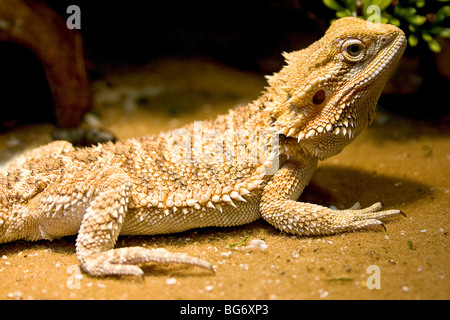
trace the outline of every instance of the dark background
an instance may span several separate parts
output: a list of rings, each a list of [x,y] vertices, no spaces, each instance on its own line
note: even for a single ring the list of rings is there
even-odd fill
[[[80,6],[81,16],[81,33],[83,37],[86,64],[91,81],[102,77],[102,66],[111,66],[121,68],[127,65],[140,66],[158,58],[170,56],[193,57],[204,57],[237,68],[265,74],[269,74],[280,69],[283,63],[281,52],[297,50],[306,46],[321,37],[327,28],[334,13],[322,5],[321,1],[305,1],[301,3],[296,0],[272,1],[199,1],[142,1],[64,0],[49,0],[43,1],[66,21],[71,14],[67,12],[67,7],[74,4]],[[40,61],[28,50],[16,44],[0,42],[0,71],[4,80],[2,86],[0,130],[8,130],[21,124],[43,122],[55,122],[52,99]]]
[[[280,69],[283,63],[282,51],[288,52],[304,48],[323,35],[335,13],[323,5],[321,1],[284,0],[278,1],[154,1],[51,0],[45,2],[65,20],[71,15],[66,12],[68,6],[74,4],[81,8],[81,33],[84,40],[84,48],[89,76],[93,80],[102,76],[101,65],[120,67],[128,65],[140,66],[158,58],[173,56],[190,57],[204,57],[237,68],[262,74],[270,74]],[[3,77],[1,105],[3,110],[0,128],[8,129],[22,123],[33,122],[54,122],[53,107],[42,108],[53,104],[40,63],[30,52],[14,44],[0,43],[0,69]],[[427,48],[415,49],[408,47],[405,56],[419,56],[419,68],[412,67],[402,70],[404,75],[390,89],[390,102],[383,105],[394,105],[391,111],[416,118],[431,117],[438,118],[449,113],[445,94],[450,86],[449,79],[436,74],[435,56]],[[413,77],[406,72],[419,73],[423,83],[422,88],[408,88],[407,82]],[[14,105],[27,105],[28,111],[16,111]],[[386,101],[387,97],[382,97],[381,102]],[[425,113],[423,105],[428,106]]]
[[[137,65],[142,64],[158,57],[170,55],[185,56],[206,56],[218,61],[243,69],[265,73],[275,71],[280,66],[265,64],[273,59],[281,65],[281,51],[298,50],[303,44],[307,45],[322,35],[334,13],[323,5],[321,1],[299,1],[295,0],[273,1],[211,1],[207,2],[183,1],[123,1],[119,2],[95,1],[72,1],[48,0],[48,4],[63,17],[69,17],[65,10],[69,4],[78,4],[81,10],[81,32],[85,40],[87,58],[97,62],[116,61]]]

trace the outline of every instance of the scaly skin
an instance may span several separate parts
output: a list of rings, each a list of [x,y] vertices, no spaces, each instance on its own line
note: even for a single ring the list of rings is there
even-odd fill
[[[159,135],[104,144],[84,149],[76,149],[69,142],[58,141],[31,151],[10,165],[7,174],[0,176],[0,243],[23,239],[27,240],[50,239],[77,234],[76,253],[83,270],[94,276],[117,275],[144,275],[137,264],[151,261],[165,263],[170,262],[192,264],[211,270],[211,265],[206,261],[178,253],[134,247],[113,249],[119,235],[145,235],[171,233],[207,226],[232,226],[248,223],[261,217],[280,230],[299,235],[323,235],[384,226],[380,220],[401,214],[398,210],[382,211],[379,203],[365,209],[334,210],[318,205],[296,201],[311,178],[318,161],[337,154],[371,123],[375,110],[376,103],[391,72],[402,55],[406,42],[403,32],[394,26],[370,23],[356,18],[342,18],[334,23],[320,40],[303,50],[286,54],[287,64],[280,72],[268,78],[269,86],[260,98],[246,106],[237,108],[211,121],[197,122],[177,130]]]

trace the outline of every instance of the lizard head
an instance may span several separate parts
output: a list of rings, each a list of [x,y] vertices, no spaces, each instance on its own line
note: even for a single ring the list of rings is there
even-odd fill
[[[385,24],[368,22],[354,17],[340,18],[333,23],[322,38],[303,50],[284,54],[287,64],[280,72],[268,77],[269,85],[266,97],[265,108],[273,120],[274,128],[281,134],[297,139],[307,151],[312,152],[321,160],[339,152],[370,124],[373,118],[377,101],[389,76],[402,55],[406,45],[405,34],[397,27]]]

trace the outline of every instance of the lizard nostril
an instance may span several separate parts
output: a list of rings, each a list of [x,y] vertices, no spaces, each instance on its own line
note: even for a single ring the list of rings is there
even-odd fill
[[[325,91],[323,90],[318,90],[315,94],[313,98],[313,103],[318,105],[319,104],[323,103],[326,97]]]

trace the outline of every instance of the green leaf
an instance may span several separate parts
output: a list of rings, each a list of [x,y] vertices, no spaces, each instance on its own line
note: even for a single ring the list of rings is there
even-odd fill
[[[429,49],[433,52],[438,53],[441,51],[441,47],[437,40],[436,41],[433,37],[429,42],[428,40],[428,45]]]
[[[417,15],[413,15],[415,16],[411,16],[408,20],[411,24],[418,26],[422,25],[426,21],[426,17],[425,16]]]
[[[413,7],[409,7],[403,8],[405,7],[396,6],[394,10],[395,13],[399,16],[403,17],[407,19],[409,17],[413,16],[418,11]]]
[[[373,1],[368,1],[367,6],[372,5],[377,5],[380,9],[382,11],[388,7],[392,2],[392,0],[371,0]]]
[[[437,34],[441,37],[443,38],[450,39],[450,28],[439,28],[439,30]]]
[[[356,1],[354,0],[343,0],[345,4],[346,5],[344,6],[352,12],[356,12]]]
[[[400,20],[393,16],[390,16],[389,19],[389,23],[395,26],[399,27],[401,23]]]
[[[440,15],[441,14],[445,16],[445,17],[449,17],[450,15],[450,6],[443,6],[443,7],[439,9],[436,13],[436,15]]]
[[[416,0],[415,3],[416,1],[416,6],[417,8],[421,8],[424,7],[425,3],[425,0]]]
[[[327,7],[336,11],[342,11],[344,9],[337,1],[333,0],[323,0],[323,5],[324,3]]]
[[[427,33],[422,33],[422,37],[424,41],[425,40],[427,42],[429,42],[433,39],[431,35]]]
[[[243,245],[250,237],[250,235],[249,235],[244,238],[244,239],[237,243],[233,243],[229,244],[229,247],[234,247],[239,245]]]
[[[387,17],[383,16],[380,17],[380,22],[385,24],[389,22],[388,21],[389,19]]]
[[[435,18],[433,24],[434,25],[438,24],[444,20],[445,20],[446,16],[445,15],[441,13],[437,13],[435,16]]]
[[[418,42],[418,37],[414,34],[410,34],[408,38],[408,42],[411,47],[413,47],[417,46]]]
[[[352,12],[350,10],[346,9],[342,10],[344,11],[340,11],[336,12],[336,16],[339,18],[345,17],[352,16]]]

